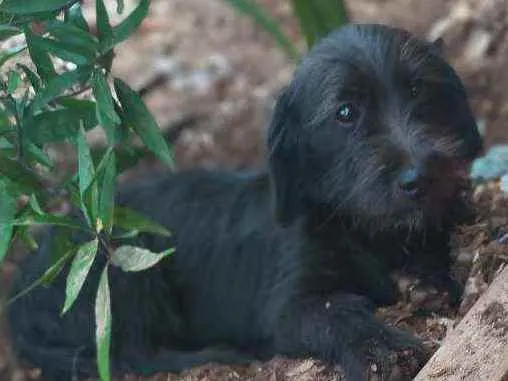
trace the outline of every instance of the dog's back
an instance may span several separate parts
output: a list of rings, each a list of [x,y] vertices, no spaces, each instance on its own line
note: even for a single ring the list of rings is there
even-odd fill
[[[272,271],[274,258],[277,254],[277,227],[271,216],[267,174],[243,175],[196,170],[183,173],[149,177],[121,188],[117,198],[118,206],[130,208],[169,228],[172,233],[170,238],[145,234],[127,243],[139,245],[157,252],[176,246],[176,251],[170,258],[154,268],[140,273],[126,273],[111,267],[110,282],[114,321],[113,348],[129,348],[135,352],[125,354],[134,358],[143,351],[150,352],[155,348],[201,348],[219,341],[226,345],[253,344],[263,339],[263,331],[256,311],[266,309],[267,295],[273,285],[265,281],[273,278],[262,273]],[[37,288],[11,305],[9,309],[11,337],[18,355],[47,370],[44,375],[52,380],[68,380],[71,374],[94,374],[94,304],[96,287],[101,270],[106,262],[102,250],[95,261],[76,303],[64,317],[59,316],[64,298],[66,268],[50,287]],[[53,227],[45,236],[38,252],[26,259],[11,291],[14,295],[33,283],[52,263],[52,245],[59,229]],[[167,364],[166,369],[185,367],[186,356],[181,365],[174,352],[174,365]],[[78,236],[73,240],[84,240]]]

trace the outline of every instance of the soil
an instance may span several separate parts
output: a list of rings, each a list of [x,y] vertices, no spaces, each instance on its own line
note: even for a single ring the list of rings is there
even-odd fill
[[[149,16],[142,25],[138,33],[118,48],[113,73],[136,88],[145,90],[144,100],[164,130],[185,126],[174,146],[178,170],[200,165],[209,168],[246,169],[262,166],[264,154],[264,130],[274,98],[291,77],[294,65],[274,44],[270,37],[248,20],[239,16],[221,0],[152,0]],[[508,137],[508,77],[504,74],[508,63],[508,0],[425,0],[357,0],[348,2],[353,20],[387,23],[406,28],[425,38],[443,37],[445,44],[445,53],[464,80],[480,125],[485,132],[486,147],[506,141]],[[452,328],[487,287],[501,267],[508,262],[508,201],[500,193],[498,183],[482,184],[473,191],[473,199],[479,215],[474,223],[458,229],[452,242],[457,277],[467,284],[460,309],[443,308],[439,313],[423,315],[404,303],[378,311],[379,315],[391,324],[409,330],[433,348],[437,348],[448,330]],[[180,374],[162,374],[146,378],[126,375],[122,380],[212,381],[225,380],[281,380],[341,380],[340,372],[312,359],[291,360],[275,358],[265,363],[255,363],[247,367],[208,365],[189,370]],[[9,355],[7,339],[0,336],[0,380],[26,381],[40,379],[40,372],[14,363]],[[267,6],[294,39],[298,39],[298,27],[291,13],[288,0],[256,0]],[[139,173],[160,166],[153,158],[148,157],[122,179],[131,179]],[[6,288],[15,265],[12,255],[2,269],[2,289]],[[89,139],[97,144],[103,143],[103,135],[94,132]],[[125,0],[127,11],[132,7],[133,0]],[[92,8],[94,2],[84,1],[87,7]],[[115,1],[107,3],[114,9]]]

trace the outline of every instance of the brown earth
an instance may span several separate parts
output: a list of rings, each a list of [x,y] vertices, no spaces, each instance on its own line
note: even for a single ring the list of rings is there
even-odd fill
[[[150,14],[137,34],[118,49],[113,72],[133,86],[141,88],[155,80],[156,85],[144,96],[147,104],[163,128],[171,128],[183,120],[190,121],[174,146],[178,168],[198,166],[240,169],[261,165],[263,160],[263,132],[273,99],[277,92],[290,78],[293,66],[265,33],[244,18],[238,16],[220,0],[152,0]],[[508,76],[504,75],[508,64],[508,0],[426,0],[357,0],[348,2],[353,20],[387,23],[407,28],[424,37],[443,37],[446,44],[446,54],[464,79],[481,126],[485,126],[487,146],[508,139]],[[453,242],[457,275],[467,283],[463,304],[458,312],[446,308],[438,314],[423,316],[416,313],[410,305],[399,305],[379,311],[379,315],[398,327],[409,329],[431,346],[436,348],[444,336],[486,288],[497,272],[508,260],[508,248],[504,236],[508,231],[508,202],[500,194],[496,183],[478,187],[473,194],[479,215],[475,224],[459,228]],[[126,376],[124,380],[210,381],[235,380],[269,381],[340,380],[340,373],[311,359],[293,360],[277,358],[265,363],[256,363],[246,367],[207,365],[176,375],[161,374],[148,378]],[[8,354],[8,346],[5,338],[0,337],[0,380],[26,381],[40,379],[38,370],[16,366]],[[286,0],[257,0],[267,6],[280,19],[288,33],[297,38],[298,30]],[[147,159],[125,178],[132,178],[140,171],[158,165],[151,159]],[[10,261],[3,267],[2,289],[6,286],[15,265]],[[99,145],[103,139],[97,132],[90,137]]]

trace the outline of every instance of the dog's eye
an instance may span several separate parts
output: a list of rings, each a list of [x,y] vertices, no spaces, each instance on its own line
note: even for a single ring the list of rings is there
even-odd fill
[[[352,103],[346,102],[341,104],[340,104],[337,110],[336,115],[336,119],[339,123],[347,125],[354,123],[357,119],[359,115],[359,113],[357,107]]]

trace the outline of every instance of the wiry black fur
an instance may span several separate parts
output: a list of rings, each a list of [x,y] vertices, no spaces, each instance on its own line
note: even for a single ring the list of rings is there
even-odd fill
[[[457,203],[449,190],[457,179],[455,164],[471,161],[482,144],[461,82],[434,45],[415,39],[404,31],[377,25],[348,25],[322,40],[302,62],[293,79],[278,100],[268,134],[269,164],[267,173],[248,175],[196,171],[160,176],[121,189],[117,202],[146,214],[175,232],[171,240],[145,234],[135,243],[159,252],[174,244],[177,253],[147,272],[129,274],[111,267],[114,363],[116,371],[175,371],[208,361],[241,362],[278,355],[311,356],[343,365],[352,381],[364,379],[364,367],[373,360],[382,365],[389,354],[408,348],[419,348],[412,338],[375,320],[373,308],[396,301],[399,293],[391,275],[396,271],[420,278],[439,289],[450,291],[448,237],[455,220],[449,214]],[[69,380],[72,374],[83,375],[95,372],[93,301],[104,256],[99,256],[75,306],[61,319],[59,313],[64,297],[65,272],[48,288],[41,287],[12,305],[9,314],[13,344],[19,356],[42,368],[47,380]],[[406,196],[397,185],[397,178],[408,165],[419,165],[435,155],[441,157],[449,172],[438,173],[435,192],[417,202]],[[51,263],[51,232],[37,253],[24,265],[15,292],[39,275]],[[356,103],[359,115],[356,124],[344,126],[336,120],[337,106],[343,101]]]

